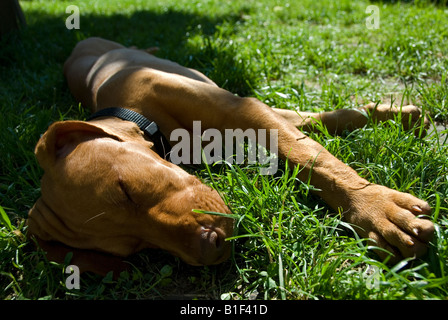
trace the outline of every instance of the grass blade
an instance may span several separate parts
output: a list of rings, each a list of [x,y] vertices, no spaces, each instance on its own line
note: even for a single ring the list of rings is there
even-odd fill
[[[0,206],[0,224],[4,225],[9,231],[13,231],[14,229],[9,218],[7,214],[2,206]]]

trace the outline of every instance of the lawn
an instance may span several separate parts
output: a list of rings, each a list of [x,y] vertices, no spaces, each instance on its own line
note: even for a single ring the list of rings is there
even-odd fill
[[[133,268],[116,279],[86,273],[81,275],[80,290],[65,287],[64,265],[49,262],[25,236],[27,212],[39,196],[41,171],[32,152],[39,137],[54,120],[85,119],[91,113],[81,107],[71,96],[62,73],[62,65],[78,41],[91,36],[98,36],[138,47],[160,46],[158,55],[200,70],[222,87],[242,96],[253,96],[271,106],[316,111],[357,107],[368,101],[418,105],[428,112],[433,124],[448,123],[448,8],[443,1],[304,1],[134,0],[72,1],[29,0],[20,2],[29,25],[19,33],[0,39],[0,296],[4,299],[163,299],[176,298],[199,299],[448,299],[448,142],[443,134],[432,130],[426,137],[416,137],[393,120],[381,124],[369,123],[365,128],[333,137],[324,130],[311,136],[370,181],[411,193],[429,202],[433,208],[431,219],[436,225],[436,234],[427,255],[420,259],[407,259],[395,265],[380,262],[365,240],[356,237],[349,225],[340,222],[339,215],[310,193],[312,186],[296,179],[297,171],[289,171],[284,163],[280,163],[280,172],[273,176],[260,176],[255,165],[230,166],[226,165],[200,166],[195,173],[205,182],[219,189],[238,218],[231,259],[221,265],[209,267],[192,267],[164,252],[148,250],[129,258]],[[66,7],[75,4],[80,8],[80,29],[67,30],[65,23],[67,18]],[[365,9],[374,4],[379,11],[379,24],[377,30],[365,22],[373,14]]]

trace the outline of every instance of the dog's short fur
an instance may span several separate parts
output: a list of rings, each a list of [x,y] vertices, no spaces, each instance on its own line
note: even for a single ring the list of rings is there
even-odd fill
[[[81,256],[98,257],[97,252],[104,252],[93,263],[81,264],[84,269],[104,273],[115,256],[124,257],[148,247],[157,247],[173,253],[191,265],[204,265],[220,263],[229,256],[230,246],[224,239],[232,235],[233,220],[226,217],[194,213],[192,209],[231,213],[219,194],[179,167],[159,157],[153,150],[153,144],[134,123],[111,117],[102,117],[89,122],[67,121],[54,123],[42,137],[36,148],[36,156],[45,173],[42,179],[42,195],[30,211],[28,223],[30,231],[54,258],[61,258],[68,251],[73,250]],[[95,111],[108,107],[127,107],[156,122],[164,135],[168,138],[173,130],[181,128],[191,131],[194,120],[201,120],[202,131],[213,127],[223,132],[227,128],[256,129],[278,129],[278,155],[293,167],[300,166],[299,178],[307,180],[311,172],[311,182],[318,190],[316,194],[335,210],[343,211],[343,218],[357,227],[359,235],[376,241],[376,245],[392,252],[396,259],[424,254],[434,231],[433,223],[415,216],[430,213],[429,204],[411,195],[368,182],[298,129],[312,130],[314,121],[319,120],[332,132],[337,133],[347,128],[360,128],[367,123],[366,113],[378,120],[389,119],[400,111],[394,107],[371,104],[357,110],[342,110],[317,114],[274,109],[253,98],[242,98],[220,88],[204,75],[199,72],[159,58],[142,50],[126,48],[117,43],[99,38],[90,38],[79,43],[65,63],[64,71],[70,90],[78,101]],[[404,125],[422,120],[420,110],[412,105],[401,108]],[[383,259],[386,255],[383,250],[377,252]],[[99,266],[104,259],[105,265]]]

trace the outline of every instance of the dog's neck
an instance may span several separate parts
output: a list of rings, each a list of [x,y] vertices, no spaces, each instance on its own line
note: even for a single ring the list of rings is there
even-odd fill
[[[165,137],[161,132],[155,122],[148,119],[139,113],[125,108],[117,108],[112,108],[102,109],[96,112],[89,117],[87,121],[109,118],[122,120],[136,124],[143,133],[146,138],[153,142],[155,151],[163,158],[169,160],[169,154],[171,147],[168,141]]]
[[[89,120],[89,123],[99,127],[112,134],[115,136],[120,137],[120,140],[126,141],[130,141],[139,143],[147,145],[150,144],[150,148],[157,152],[156,148],[152,139],[143,133],[143,132],[135,123],[110,116],[105,116]]]

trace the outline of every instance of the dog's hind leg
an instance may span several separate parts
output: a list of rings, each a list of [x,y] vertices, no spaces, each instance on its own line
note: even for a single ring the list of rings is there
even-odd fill
[[[345,129],[352,130],[364,126],[367,122],[367,114],[357,109],[341,109],[333,111],[316,113],[273,108],[274,111],[285,119],[299,130],[307,132],[318,132],[321,124],[327,129],[330,134],[341,134]]]
[[[272,108],[273,110],[297,128],[304,131],[311,132],[315,132],[319,130],[319,123],[326,127],[329,133],[334,134],[341,134],[345,129],[350,131],[364,127],[370,119],[376,122],[398,119],[400,119],[405,129],[410,129],[417,123],[422,120],[424,125],[425,130],[428,128],[429,122],[427,118],[422,116],[422,111],[417,107],[411,105],[400,108],[395,106],[371,103],[367,105],[356,109],[342,109],[326,112],[316,113]],[[397,117],[400,113],[401,117]]]

